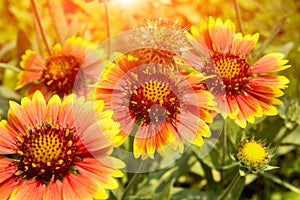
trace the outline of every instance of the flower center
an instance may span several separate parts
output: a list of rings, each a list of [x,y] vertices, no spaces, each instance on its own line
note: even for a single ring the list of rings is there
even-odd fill
[[[73,56],[60,56],[56,57],[51,57],[48,59],[46,64],[43,70],[42,79],[42,81],[47,88],[48,89],[53,92],[61,95],[70,93],[74,85],[76,75],[78,71],[80,66],[80,62]]]
[[[176,53],[167,51],[166,50],[151,48],[142,48],[133,51],[129,54],[139,59],[142,63],[146,64],[150,64],[152,63],[156,64],[169,65],[175,64],[175,59]]]
[[[129,109],[131,116],[135,118],[137,122],[141,123],[141,125],[147,125],[152,122],[157,123],[162,122],[166,120],[170,121],[175,120],[176,116],[180,111],[180,105],[178,97],[173,93],[177,91],[173,84],[171,89],[171,83],[168,82],[168,78],[161,74],[152,74],[149,78],[149,73],[143,82],[138,88],[136,84],[132,85],[130,93]]]
[[[42,183],[47,184],[52,181],[59,179],[61,179],[73,170],[76,162],[83,159],[84,155],[77,145],[79,138],[72,129],[64,128],[58,126],[54,127],[48,124],[31,129],[27,133],[27,135],[19,136],[17,140],[18,147],[17,152],[18,156],[15,164],[17,164],[18,168],[15,174],[16,175],[23,178],[30,179],[35,178]]]
[[[216,67],[217,67],[220,74],[224,83],[226,92],[232,95],[233,94],[240,93],[246,85],[249,78],[251,74],[250,69],[250,65],[247,63],[245,58],[240,58],[242,57],[231,55],[217,54],[212,57],[212,58]]]
[[[268,154],[266,148],[260,143],[253,141],[247,141],[240,147],[239,151],[238,156],[246,165],[253,167],[258,167],[263,165],[267,162],[268,158]]]

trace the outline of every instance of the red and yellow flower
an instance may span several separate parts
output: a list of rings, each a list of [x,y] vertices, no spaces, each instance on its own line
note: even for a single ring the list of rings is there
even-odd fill
[[[225,119],[228,116],[236,122],[241,127],[246,127],[247,122],[254,123],[256,117],[260,117],[264,115],[275,115],[278,113],[275,105],[283,103],[277,98],[284,94],[281,89],[286,88],[289,81],[286,77],[275,74],[271,72],[277,72],[285,69],[291,66],[286,65],[288,61],[283,59],[284,55],[280,53],[271,53],[261,58],[252,64],[249,61],[249,54],[256,44],[259,36],[258,34],[244,36],[240,33],[235,33],[235,27],[231,20],[223,21],[219,18],[215,20],[211,16],[208,22],[202,20],[199,28],[192,26],[191,33],[187,34],[189,40],[199,53],[196,60],[187,54],[187,60],[200,70],[206,75],[219,74],[224,88],[224,93],[215,91],[212,91],[218,104],[218,107]],[[212,61],[213,65],[205,64],[204,56]],[[216,77],[216,84],[222,84],[217,82],[218,80]]]
[[[102,61],[103,56],[96,49],[98,46],[79,37],[71,37],[62,45],[57,43],[52,49],[51,53],[48,57],[44,58],[38,53],[28,49],[23,56],[20,65],[23,70],[18,77],[19,81],[15,89],[19,89],[30,83],[29,94],[32,94],[35,90],[39,90],[46,95],[56,94],[63,96],[72,93],[74,86],[76,80],[76,84],[84,83],[85,79],[97,80],[97,73],[89,73],[89,71],[99,68],[99,65]],[[75,86],[80,88],[80,85]]]
[[[114,177],[120,177],[123,173],[117,169],[124,166],[123,162],[113,157],[109,156],[112,151],[112,143],[119,131],[119,127],[112,118],[111,111],[102,111],[103,105],[102,101],[97,102],[94,108],[94,102],[85,101],[81,98],[75,99],[74,95],[67,96],[63,101],[55,94],[47,103],[40,91],[36,91],[33,95],[32,100],[26,97],[22,99],[21,104],[11,101],[8,116],[8,121],[4,120],[0,122],[0,191],[2,199],[21,199],[44,200],[55,199],[59,200],[68,199],[92,199],[92,197],[102,199],[108,198],[108,194],[105,189],[113,189],[118,187],[118,184]]]
[[[119,122],[124,140],[130,135],[134,136],[133,147],[133,153],[136,158],[142,157],[142,159],[153,158],[156,151],[164,155],[164,147],[170,147],[174,149],[178,149],[182,152],[184,149],[183,143],[186,141],[201,146],[203,143],[203,137],[210,137],[210,131],[206,122],[212,122],[213,97],[209,92],[202,89],[196,82],[200,78],[204,78],[199,75],[191,76],[193,75],[185,76],[181,75],[170,66],[164,66],[156,64],[145,64],[144,61],[131,56],[126,56],[122,55],[104,71],[102,80],[98,83],[95,95],[96,100],[101,99],[105,102],[105,109],[112,109],[115,115],[114,116],[115,121]]]

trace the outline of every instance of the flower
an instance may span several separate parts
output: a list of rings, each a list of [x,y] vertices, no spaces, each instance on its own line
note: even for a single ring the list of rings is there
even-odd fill
[[[271,170],[278,167],[272,166],[271,167],[268,163],[270,162],[274,150],[267,148],[263,142],[254,140],[254,138],[250,138],[252,139],[246,139],[242,140],[235,151],[232,155],[233,159],[239,162],[240,164],[240,174],[243,176],[249,173],[257,173],[262,171]]]
[[[56,94],[63,96],[72,93],[75,81],[79,84],[78,80],[85,81],[80,79],[76,80],[76,78],[84,77],[89,78],[93,80],[99,77],[94,77],[96,73],[88,73],[88,69],[95,69],[101,60],[101,55],[98,54],[96,50],[97,46],[94,44],[79,37],[71,37],[62,45],[57,43],[52,49],[51,54],[45,59],[39,54],[31,50],[27,50],[23,56],[20,65],[24,70],[18,76],[19,81],[15,89],[19,89],[28,84],[32,84],[29,90],[30,95],[36,90],[41,90],[43,94]],[[82,73],[88,74],[85,76]]]
[[[259,142],[252,140],[245,140],[239,147],[238,153],[237,155],[240,161],[244,163],[246,165],[250,167],[258,167],[264,165],[268,160],[268,153],[266,147],[265,147]]]
[[[99,101],[96,108],[97,112],[95,113],[93,102],[84,101],[83,97],[76,99],[74,95],[69,95],[62,102],[58,95],[54,95],[47,103],[40,91],[36,91],[31,99],[24,97],[20,104],[11,101],[8,116],[8,121],[0,121],[0,191],[2,199],[31,199],[35,200],[48,199],[87,199],[96,198],[105,199],[109,197],[105,189],[113,189],[118,187],[117,181],[113,178],[122,176],[122,172],[117,169],[125,165],[120,160],[109,156],[112,150],[111,141],[119,131],[119,126],[111,119],[111,111],[102,111],[103,106],[103,102]],[[96,115],[95,120],[91,117]]]
[[[155,18],[153,17],[146,20],[136,28],[134,30],[130,39],[130,42],[134,48],[129,54],[133,56],[138,58],[145,63],[153,63],[167,65],[171,65],[175,66],[176,60],[180,58],[181,52],[187,48],[188,42],[185,35],[186,29],[181,27],[181,25],[177,22],[172,22],[168,19],[159,17]]]
[[[200,28],[191,27],[191,34],[187,34],[189,40],[193,45],[196,50],[200,53],[196,63],[194,58],[189,58],[190,55],[185,55],[187,60],[203,72],[204,75],[220,74],[220,78],[215,78],[215,83],[211,83],[213,88],[217,85],[224,84],[224,93],[216,91],[212,91],[216,99],[220,111],[224,118],[228,116],[236,122],[241,127],[245,129],[247,122],[254,123],[256,117],[260,117],[264,115],[275,115],[278,113],[275,105],[283,103],[276,98],[285,94],[280,90],[287,87],[289,81],[286,77],[270,73],[280,71],[291,66],[285,64],[289,61],[283,59],[284,55],[279,53],[271,53],[261,58],[252,64],[249,61],[249,53],[254,47],[258,40],[258,34],[244,36],[240,33],[236,33],[234,24],[229,19],[223,23],[221,19],[214,20],[211,16],[208,22],[201,21]],[[205,64],[203,57],[208,57],[212,62],[215,67],[209,64]]]
[[[183,142],[186,141],[199,146],[203,145],[203,137],[209,137],[210,133],[209,126],[204,122],[212,122],[213,98],[211,94],[195,84],[195,80],[199,79],[200,75],[191,76],[183,76],[171,67],[154,64],[145,64],[140,60],[131,56],[122,55],[103,72],[103,79],[99,81],[95,94],[95,100],[103,99],[105,105],[105,109],[112,109],[115,114],[114,117],[115,121],[119,122],[122,133],[125,140],[129,134],[134,135],[133,152],[136,159],[142,156],[142,159],[153,158],[156,150],[164,156],[164,147],[170,147],[184,151]]]

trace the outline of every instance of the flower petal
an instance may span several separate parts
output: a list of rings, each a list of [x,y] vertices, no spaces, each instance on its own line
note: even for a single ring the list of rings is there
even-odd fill
[[[20,73],[18,76],[19,81],[16,87],[16,89],[20,89],[21,88],[27,84],[39,79],[40,79],[42,74],[40,73],[42,70],[46,62],[45,61],[39,54],[33,51],[29,50],[28,49],[22,57],[22,61],[20,63],[21,69],[22,67],[25,71]]]
[[[8,179],[3,182],[0,183],[0,190],[1,198],[6,200],[7,199],[12,199],[14,198],[9,198],[14,192],[14,190],[18,190],[17,189],[20,184],[20,181],[16,180],[15,177],[12,177]],[[23,198],[22,198],[20,199],[25,199]]]
[[[57,180],[56,181],[51,183],[46,186],[45,191],[43,196],[43,200],[63,200],[62,191],[62,185],[61,181]]]
[[[11,159],[3,157],[0,157],[0,184],[10,178],[13,177],[15,172],[16,172],[16,168],[15,166],[11,166],[11,165],[13,161]]]
[[[19,73],[17,79],[18,77],[19,81],[16,86],[15,89],[16,90],[20,89],[26,85],[40,79],[41,78],[41,74],[39,72],[23,71]]]
[[[98,198],[101,199],[107,199],[108,195],[106,191],[102,188],[100,184],[95,183],[89,176],[72,174],[73,175],[66,176],[63,181],[62,184],[63,199],[68,199],[73,200],[79,199],[86,200],[90,200],[94,199],[92,197]],[[80,190],[77,189],[80,188]]]
[[[8,125],[7,121],[3,120],[0,123],[0,154],[10,154],[15,153],[16,146],[15,139],[17,137],[18,133]]]
[[[250,96],[240,95],[236,95],[236,99],[239,106],[239,110],[240,110],[238,115],[240,120],[242,120],[244,119],[251,123],[254,123],[255,119],[254,117],[261,117],[263,114],[262,109],[259,104],[255,99]]]
[[[242,56],[245,56],[249,54],[252,49],[253,49],[257,42],[259,37],[259,34],[257,33],[252,36],[251,35],[247,35],[243,37],[241,33],[236,33],[238,34],[235,34],[234,40],[233,40],[231,49],[230,50],[230,54]]]
[[[46,120],[51,124],[57,124],[58,116],[61,104],[61,101],[58,95],[53,95],[48,102],[46,110],[47,110],[46,116]]]
[[[287,88],[287,84],[289,83],[289,78],[288,80],[285,76],[273,75],[263,75],[259,76],[253,77],[249,80],[249,84],[252,85],[260,86],[275,87],[280,89],[284,89]]]
[[[216,22],[211,16],[209,19],[209,32],[213,45],[214,43],[215,51],[223,53],[229,53],[231,45],[234,39],[235,27],[233,23],[229,20],[227,20],[224,24],[220,18],[217,18]]]
[[[266,73],[280,71],[286,69],[290,67],[290,65],[284,65],[288,63],[288,60],[283,60],[284,56],[284,54],[278,53],[271,53],[269,54],[264,56],[254,63],[251,67],[251,72],[254,73]]]
[[[26,199],[37,200],[41,200],[43,196],[45,189],[46,185],[39,182],[35,180],[29,180],[25,181],[22,181],[18,188],[16,188],[14,193],[13,194],[10,198],[12,200]]]

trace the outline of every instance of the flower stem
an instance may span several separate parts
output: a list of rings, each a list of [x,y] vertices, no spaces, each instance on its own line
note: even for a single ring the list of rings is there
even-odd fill
[[[262,175],[262,176],[269,179],[270,180],[278,184],[283,186],[292,191],[298,194],[300,194],[300,189],[299,189],[291,184],[276,177],[271,174],[265,172],[260,174]]]
[[[227,156],[227,141],[228,143],[227,138],[228,134],[227,133],[227,129],[228,123],[227,125],[227,121],[226,119],[224,124],[223,139],[223,155],[224,153],[223,157],[223,161],[225,161],[225,157]]]
[[[110,59],[111,55],[111,39],[110,41],[111,35],[111,29],[110,14],[108,6],[108,1],[106,0],[104,2],[104,6],[106,21],[107,38],[107,47],[108,59]]]
[[[146,161],[141,161],[139,168],[138,168],[136,173],[133,175],[128,184],[124,190],[123,194],[122,195],[121,200],[125,200],[128,194],[128,193],[132,187],[133,186],[137,184],[139,180],[140,175],[144,174],[142,172],[145,165]]]
[[[225,118],[223,130],[222,141],[222,146],[221,161],[221,166],[224,166],[226,162],[227,152],[227,141],[228,143],[227,136],[227,121]],[[221,175],[221,179],[222,181],[224,180],[224,176],[223,169],[220,171]]]
[[[235,176],[232,180],[231,182],[223,192],[218,198],[217,200],[224,200],[228,199],[227,197],[230,192],[233,188],[238,182],[240,178],[241,177],[239,173],[237,172]]]
[[[41,35],[47,50],[50,56],[51,52],[46,38],[45,32],[42,25],[38,11],[36,5],[35,0],[31,0],[31,7],[34,15],[36,19],[36,21],[38,25]]]
[[[239,0],[234,0],[235,11],[238,23],[239,30],[240,30],[243,35],[245,35],[244,29],[243,26],[243,22],[242,20],[240,7],[238,1]]]
[[[263,53],[263,52],[265,49],[271,42],[279,32],[282,28],[285,22],[287,17],[285,16],[283,17],[276,23],[271,32],[268,38],[266,38],[266,39],[263,43],[260,48],[255,55],[256,58],[259,58]]]

